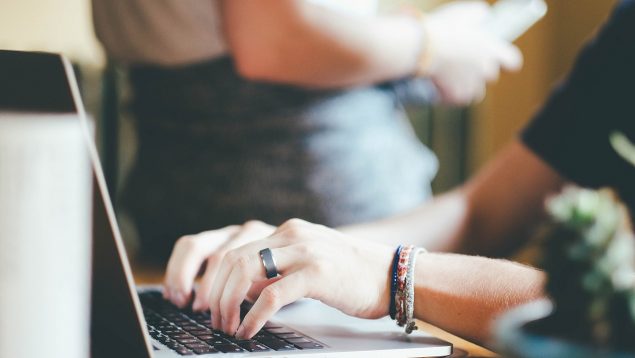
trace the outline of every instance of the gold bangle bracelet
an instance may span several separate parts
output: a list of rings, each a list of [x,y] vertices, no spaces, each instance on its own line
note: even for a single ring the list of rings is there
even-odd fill
[[[402,8],[402,12],[407,15],[412,17],[417,23],[420,37],[419,48],[416,54],[416,68],[414,72],[415,76],[430,76],[430,68],[433,56],[433,47],[429,37],[430,32],[427,23],[427,18],[426,14],[413,5],[407,5]]]
[[[424,14],[420,12],[419,22],[421,30],[421,40],[420,49],[418,57],[417,69],[416,76],[430,76],[430,69],[432,62],[434,48],[431,40],[430,33],[429,29],[427,25],[427,20]]]

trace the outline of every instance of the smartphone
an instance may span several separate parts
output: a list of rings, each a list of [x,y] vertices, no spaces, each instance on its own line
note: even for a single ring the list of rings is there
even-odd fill
[[[489,18],[485,20],[484,25],[486,29],[500,38],[509,42],[513,42],[547,14],[547,3],[543,0],[500,0],[491,6],[491,14]]]

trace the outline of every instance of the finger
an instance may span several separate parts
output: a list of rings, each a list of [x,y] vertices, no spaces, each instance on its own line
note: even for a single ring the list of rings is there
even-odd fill
[[[195,294],[195,298],[192,307],[193,311],[203,311],[208,309],[210,292],[216,276],[219,267],[224,254],[222,255],[213,255],[208,258],[206,268]]]
[[[188,236],[183,236],[176,243],[167,265],[164,286],[165,299],[168,299],[177,306],[182,307],[189,301],[195,274],[189,272],[198,270],[204,258],[198,256],[195,247],[194,237]]]
[[[287,241],[279,236],[273,236],[264,240],[255,241],[230,251],[225,255],[219,268],[209,295],[209,306],[212,317],[212,327],[215,329],[222,329],[222,318],[220,308],[220,302],[229,276],[234,266],[241,260],[246,260],[241,257],[251,255],[258,258],[247,260],[252,268],[258,272],[259,277],[266,277],[265,270],[259,255],[260,250],[267,248],[276,248],[284,245]],[[278,270],[280,270],[280,263],[276,261],[278,265]]]
[[[207,258],[207,266],[196,294],[192,307],[194,311],[201,311],[209,308],[210,292],[219,267],[225,254],[227,251],[241,246],[255,239],[263,239],[266,235],[262,232],[267,232],[270,226],[259,221],[252,220],[247,222],[241,226],[239,230],[223,247],[223,248]]]
[[[221,321],[219,304],[223,289],[228,276],[231,272],[235,255],[237,255],[236,250],[232,250],[225,255],[218,269],[210,292],[209,293],[209,305],[211,317],[212,328],[217,329],[221,329]]]
[[[283,276],[279,276],[266,281],[254,282],[247,293],[246,300],[252,303],[254,303],[260,295],[262,291],[265,287],[278,280]]]
[[[190,299],[193,286],[196,276],[207,256],[213,252],[218,245],[218,240],[222,240],[239,230],[237,226],[230,226],[222,229],[193,236],[184,236],[178,240],[166,267],[165,288],[167,295],[174,304],[180,307],[184,307]]]
[[[288,251],[292,250],[287,247],[288,239],[285,234],[279,233],[266,239],[250,243],[228,253],[222,263],[210,294],[210,300],[209,304],[212,315],[212,328],[217,329],[224,328],[223,318],[227,324],[234,318],[221,308],[221,299],[225,298],[226,309],[231,309],[230,303],[237,301],[238,305],[244,300],[249,288],[255,282],[260,282],[266,280],[266,271],[260,257],[260,250],[270,248],[275,261],[278,273],[282,274],[297,265],[299,258]],[[249,283],[246,288],[243,286],[228,286],[229,275],[235,267],[240,267],[245,274],[239,278]],[[236,287],[240,287],[239,292],[234,292]]]
[[[508,71],[517,71],[521,69],[523,64],[523,56],[521,51],[515,46],[511,44],[504,42],[498,42],[496,51],[498,59],[502,68]]]
[[[241,257],[233,267],[229,275],[221,296],[220,303],[220,310],[222,330],[227,334],[234,335],[240,322],[240,305],[243,302],[248,291],[254,281],[265,281],[266,277],[262,275],[262,269],[258,266],[262,266],[259,262],[259,256],[253,254],[241,256]]]
[[[275,313],[281,308],[286,305],[306,296],[308,292],[307,289],[307,280],[302,273],[299,271],[290,274],[264,288],[261,294],[243,320],[236,333],[237,339],[249,339],[254,336]]]

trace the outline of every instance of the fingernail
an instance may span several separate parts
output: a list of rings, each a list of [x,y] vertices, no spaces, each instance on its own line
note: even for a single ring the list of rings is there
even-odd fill
[[[244,334],[245,329],[243,325],[241,324],[238,328],[235,334],[235,337],[238,339],[245,339]]]
[[[195,300],[192,305],[192,310],[195,311],[200,311],[201,309],[201,305],[200,301],[195,299]]]

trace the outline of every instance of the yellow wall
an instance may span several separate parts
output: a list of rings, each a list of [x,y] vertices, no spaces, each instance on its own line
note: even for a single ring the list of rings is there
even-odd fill
[[[545,100],[554,84],[567,72],[580,48],[607,16],[617,1],[613,0],[549,0],[549,13],[543,20],[516,42],[525,56],[525,65],[520,73],[502,75],[500,81],[490,87],[485,101],[475,109],[476,114],[471,123],[470,164],[471,169],[476,169],[516,135],[526,122]]]

